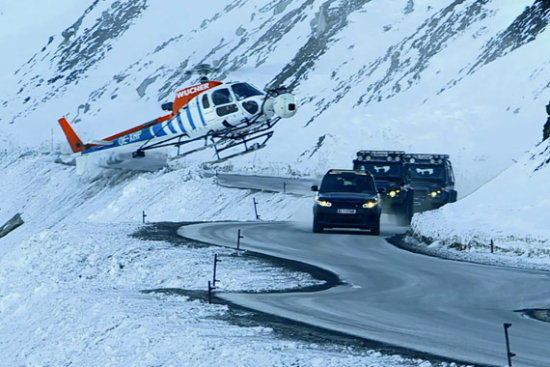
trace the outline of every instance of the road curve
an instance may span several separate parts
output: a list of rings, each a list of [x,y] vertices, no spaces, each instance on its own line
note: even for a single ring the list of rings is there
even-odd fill
[[[511,350],[518,355],[513,358],[513,366],[534,367],[550,366],[550,350],[548,346],[550,324],[526,318],[514,310],[529,308],[546,307],[550,296],[550,276],[547,272],[490,266],[445,260],[412,253],[396,248],[385,241],[384,237],[403,232],[403,227],[384,226],[380,237],[344,232],[329,232],[313,235],[309,224],[290,222],[225,222],[200,224],[182,227],[179,232],[183,237],[235,248],[238,228],[243,232],[242,248],[315,265],[338,274],[346,284],[320,292],[263,294],[217,293],[218,296],[236,304],[317,326],[448,358],[478,364],[505,366],[507,362],[503,323],[511,323],[510,338]]]

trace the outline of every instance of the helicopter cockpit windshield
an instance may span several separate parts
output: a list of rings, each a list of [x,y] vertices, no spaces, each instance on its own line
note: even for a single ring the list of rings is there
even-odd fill
[[[231,86],[231,87],[237,100],[240,101],[246,98],[248,98],[254,96],[263,95],[264,93],[260,91],[253,86],[247,83],[236,83]]]

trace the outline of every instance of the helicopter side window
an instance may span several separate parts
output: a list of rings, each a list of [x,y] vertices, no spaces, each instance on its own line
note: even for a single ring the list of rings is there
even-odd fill
[[[229,89],[221,89],[214,91],[211,95],[213,104],[217,106],[222,104],[231,103],[233,100],[231,95]]]
[[[242,105],[245,110],[250,114],[252,115],[256,114],[259,110],[259,106],[258,103],[252,100],[248,100],[250,101],[246,101],[242,102]]]
[[[222,107],[217,107],[216,110],[217,115],[221,117],[232,113],[238,112],[238,108],[236,104],[228,104],[230,105],[220,106]]]
[[[246,98],[259,95],[263,95],[263,93],[251,85],[247,83],[236,83],[231,86],[232,89],[235,96],[238,101],[240,101]]]
[[[210,108],[210,103],[208,99],[208,95],[206,94],[205,94],[202,99],[202,105],[204,109],[206,109]]]

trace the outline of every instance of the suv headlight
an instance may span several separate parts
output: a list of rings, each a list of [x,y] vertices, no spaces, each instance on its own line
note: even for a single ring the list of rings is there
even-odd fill
[[[399,189],[394,189],[396,190],[392,190],[387,193],[387,195],[393,198],[399,195],[400,191]]]
[[[441,195],[442,191],[440,190],[434,190],[429,193],[429,195],[430,197],[435,198]]]
[[[316,201],[318,205],[325,207],[331,207],[332,205],[332,203],[331,202],[317,199]]]
[[[366,209],[371,209],[375,207],[377,204],[378,206],[378,201],[370,201],[365,203],[361,206]]]

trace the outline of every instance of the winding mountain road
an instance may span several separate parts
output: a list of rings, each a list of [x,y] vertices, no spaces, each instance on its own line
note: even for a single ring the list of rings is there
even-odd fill
[[[518,355],[513,358],[513,366],[534,367],[550,366],[550,324],[527,318],[516,310],[531,308],[547,308],[550,297],[550,274],[546,272],[475,264],[445,260],[404,251],[388,243],[384,238],[402,232],[407,228],[388,225],[384,226],[380,237],[342,231],[313,234],[309,223],[285,222],[201,223],[182,227],[179,232],[183,237],[235,248],[237,230],[241,229],[244,238],[241,242],[242,248],[321,267],[337,274],[345,284],[319,292],[300,292],[264,294],[217,293],[217,296],[242,306],[321,327],[469,363],[502,366],[507,365],[503,323],[512,323],[509,330],[511,350]]]

